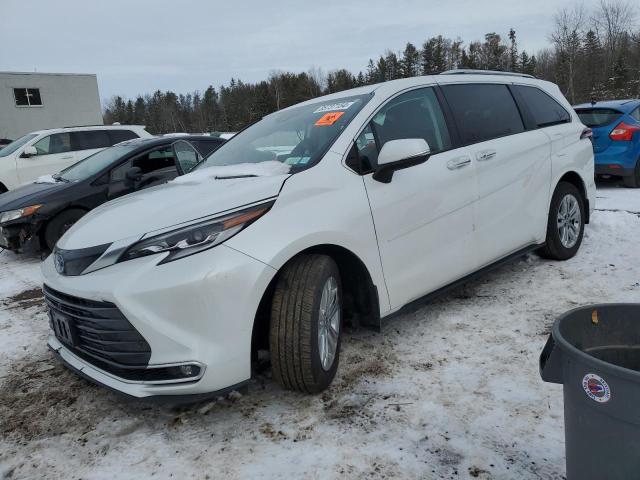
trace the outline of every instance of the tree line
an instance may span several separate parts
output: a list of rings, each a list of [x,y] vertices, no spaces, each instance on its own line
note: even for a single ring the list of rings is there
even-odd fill
[[[158,91],[131,99],[114,96],[104,108],[104,123],[123,123],[144,124],[151,133],[236,131],[274,111],[321,95],[394,79],[433,74],[456,68],[508,71],[528,74],[557,83],[571,103],[640,97],[640,31],[635,22],[640,10],[640,5],[623,0],[602,0],[593,10],[587,10],[581,5],[559,10],[555,15],[553,31],[549,35],[549,46],[535,53],[520,50],[516,32],[512,27],[504,37],[496,32],[487,33],[482,41],[474,41],[467,44],[460,38],[452,39],[439,35],[429,38],[419,47],[409,42],[399,53],[389,50],[375,59],[369,59],[365,69],[355,74],[343,68],[326,73],[317,68],[301,73],[273,71],[266,80],[250,84],[234,78],[227,85],[186,94]]]

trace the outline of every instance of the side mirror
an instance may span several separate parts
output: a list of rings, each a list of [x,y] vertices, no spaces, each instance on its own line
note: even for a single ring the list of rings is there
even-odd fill
[[[126,179],[129,183],[134,184],[138,182],[142,179],[142,171],[140,167],[132,167],[125,173],[125,177]]]
[[[377,167],[373,175],[374,180],[384,183],[390,183],[393,177],[395,171],[411,167],[423,163],[428,160],[430,153],[430,148],[427,142],[423,139],[399,139],[389,141],[384,144],[378,156]]]
[[[39,155],[38,154],[37,149],[33,146],[26,146],[21,156],[20,154],[21,158],[28,158]]]

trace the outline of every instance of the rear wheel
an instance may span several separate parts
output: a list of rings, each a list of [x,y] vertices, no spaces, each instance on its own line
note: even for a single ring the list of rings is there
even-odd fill
[[[62,212],[52,219],[47,225],[45,229],[44,238],[46,247],[52,252],[55,245],[62,235],[83,216],[87,213],[85,210],[79,209],[71,209]]]
[[[560,182],[556,188],[552,198],[548,219],[546,242],[545,246],[539,250],[540,255],[546,258],[557,260],[565,260],[574,257],[581,244],[584,231],[584,221],[586,217],[584,209],[584,200],[582,194],[574,185],[567,182]]]
[[[283,270],[277,283],[272,302],[270,333],[270,347],[272,370],[274,378],[283,388],[308,393],[317,393],[327,388],[333,379],[338,368],[342,322],[342,290],[339,272],[335,263],[330,257],[322,255],[304,255],[294,260]]]
[[[640,158],[636,163],[636,165],[633,174],[628,176],[623,177],[623,183],[625,187],[632,188],[640,188]]]

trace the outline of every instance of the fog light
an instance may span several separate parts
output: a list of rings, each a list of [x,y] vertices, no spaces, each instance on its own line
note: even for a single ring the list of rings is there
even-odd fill
[[[184,365],[179,367],[182,375],[186,377],[189,377],[194,376],[194,369],[192,365]]]

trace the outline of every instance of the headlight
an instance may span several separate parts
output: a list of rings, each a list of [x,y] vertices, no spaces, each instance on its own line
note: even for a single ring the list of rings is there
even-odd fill
[[[35,213],[39,209],[44,205],[35,205],[14,210],[3,212],[0,213],[0,224],[2,224],[14,220],[29,216]]]
[[[227,240],[266,213],[274,203],[270,202],[219,217],[148,238],[144,238],[126,250],[119,260],[120,262],[155,254],[168,252],[169,253],[159,264],[170,262],[211,248]]]

